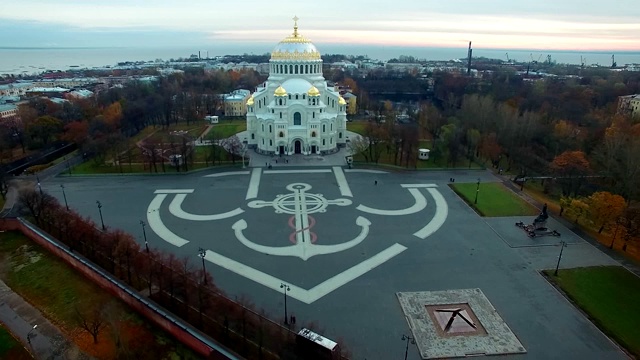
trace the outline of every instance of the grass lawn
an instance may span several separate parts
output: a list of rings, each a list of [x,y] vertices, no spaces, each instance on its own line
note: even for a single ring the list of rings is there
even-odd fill
[[[475,162],[471,162],[471,166],[469,168],[469,160],[464,157],[457,161],[453,167],[448,163],[446,158],[442,157],[433,158],[433,157],[428,160],[417,160],[416,168],[421,169],[434,169],[453,168],[478,169],[483,168]],[[375,145],[381,150],[378,164],[396,165],[394,163],[395,152],[387,152],[386,144],[382,143]],[[359,162],[365,162],[367,158],[361,153],[354,155],[354,161]],[[429,148],[430,141],[424,140],[419,143],[419,148]],[[406,167],[404,158],[402,164],[396,166]],[[414,168],[412,163],[409,167],[410,169]]]
[[[212,128],[206,136],[206,139],[213,140],[218,140],[230,137],[242,131],[246,131],[246,120],[222,120],[217,124],[213,124]]]
[[[26,351],[22,344],[13,337],[9,331],[0,324],[0,359],[13,359],[11,360],[33,359],[31,355]]]
[[[198,358],[180,345],[176,347],[173,341],[168,339],[165,333],[153,328],[136,314],[132,312],[123,304],[75,271],[61,260],[45,251],[19,232],[6,232],[0,234],[0,260],[5,264],[0,275],[7,285],[41,311],[50,321],[58,326],[84,351],[100,359],[116,359],[116,348],[113,327],[100,331],[98,344],[94,345],[90,335],[85,330],[78,329],[75,308],[112,300],[113,307],[109,314],[116,319],[122,340],[121,345],[126,343],[137,350],[140,346],[149,354],[153,354],[155,358],[172,358],[178,350],[184,358],[191,359]],[[138,358],[145,358],[142,352]]]
[[[347,125],[347,130],[350,131],[357,133],[361,135],[365,133],[365,128],[368,122],[366,121],[359,121],[355,122],[351,121],[352,122],[347,122],[346,127]]]
[[[537,215],[539,210],[520,198],[500,183],[489,182],[491,183],[481,183],[479,188],[477,204],[474,204],[477,187],[477,183],[455,183],[450,185],[455,192],[464,199],[467,203],[478,211],[483,216],[493,217],[508,216]]]
[[[638,299],[640,299],[640,279],[622,267],[614,266],[607,267],[594,267],[560,270],[558,277],[553,276],[553,270],[544,271],[551,281],[557,284],[581,309],[587,313],[595,324],[604,332],[614,339],[637,357],[640,356],[640,331],[638,331],[638,323],[640,323],[640,314],[637,310]]]

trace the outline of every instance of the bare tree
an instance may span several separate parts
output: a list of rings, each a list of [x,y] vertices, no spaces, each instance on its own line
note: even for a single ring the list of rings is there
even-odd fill
[[[239,138],[235,135],[231,136],[231,137],[224,139],[220,141],[221,146],[231,155],[232,161],[235,165],[235,159],[236,155],[241,153],[240,152],[242,151],[243,145]]]
[[[75,314],[78,325],[93,336],[94,345],[98,343],[98,336],[100,332],[106,325],[104,313],[106,303],[102,302],[91,302],[86,308],[82,310],[75,306]]]

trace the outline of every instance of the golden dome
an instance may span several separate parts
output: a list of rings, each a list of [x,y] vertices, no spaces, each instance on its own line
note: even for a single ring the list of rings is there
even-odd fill
[[[313,43],[308,39],[299,34],[297,23],[298,18],[294,16],[294,30],[293,34],[287,37],[280,42],[271,53],[271,60],[320,60],[321,56]]]
[[[281,86],[280,86],[275,90],[274,95],[277,96],[285,96],[287,95],[287,91]]]
[[[338,104],[341,105],[346,105],[346,103],[345,99],[341,96],[339,96]]]
[[[308,95],[313,97],[318,96],[320,96],[320,93],[318,89],[314,86],[312,86],[307,92]]]
[[[249,99],[248,99],[246,104],[247,106],[251,106],[254,105],[254,98],[252,94]]]

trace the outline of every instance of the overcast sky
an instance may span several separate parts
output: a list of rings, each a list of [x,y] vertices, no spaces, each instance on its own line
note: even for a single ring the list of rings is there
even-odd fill
[[[621,50],[640,51],[640,2],[636,0],[595,1],[583,0],[487,0],[483,1],[469,0],[364,0],[360,1],[248,0],[241,1],[217,0],[0,0],[0,46],[4,47],[173,46],[206,46],[212,44],[245,44],[251,53],[258,44],[274,44],[292,32],[293,16],[298,15],[300,32],[317,44],[337,44],[458,47],[464,42],[472,40],[475,48],[507,48],[565,50]]]

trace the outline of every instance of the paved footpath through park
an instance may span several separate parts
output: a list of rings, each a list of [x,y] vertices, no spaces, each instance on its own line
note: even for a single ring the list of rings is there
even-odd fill
[[[40,311],[32,306],[19,295],[12,291],[5,283],[0,280],[0,321],[33,355],[37,359],[91,359],[91,357],[83,353],[61,333],[59,329],[52,324],[42,315]],[[36,329],[32,328],[37,325]]]

